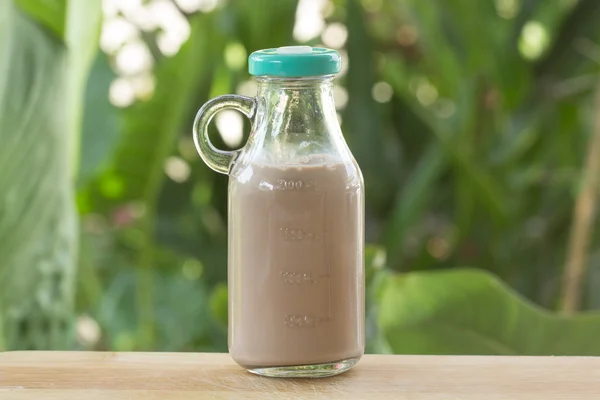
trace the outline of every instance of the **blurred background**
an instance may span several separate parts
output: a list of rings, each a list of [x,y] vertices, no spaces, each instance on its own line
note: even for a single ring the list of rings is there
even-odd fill
[[[331,47],[341,52],[344,65],[333,91],[343,132],[364,173],[367,193],[367,352],[386,353],[457,354],[600,354],[600,250],[597,210],[600,169],[600,5],[597,0],[177,0],[7,0],[0,3],[0,350],[51,349],[190,351],[227,351],[226,220],[227,177],[210,171],[195,152],[191,134],[192,119],[200,106],[213,96],[229,93],[255,95],[256,85],[247,72],[247,57],[253,50],[296,44]],[[242,147],[251,127],[236,111],[224,111],[212,123],[211,139],[222,149]]]

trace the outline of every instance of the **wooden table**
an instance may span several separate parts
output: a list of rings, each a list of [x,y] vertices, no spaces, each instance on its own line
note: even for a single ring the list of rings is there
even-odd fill
[[[258,399],[327,399],[494,400],[504,399],[543,400],[561,399],[600,400],[600,358],[584,357],[500,357],[446,356],[365,356],[353,370],[337,377],[318,379],[280,379],[255,376],[241,369],[225,354],[158,353],[17,352],[0,353],[0,400],[93,400],[98,399],[127,400]]]

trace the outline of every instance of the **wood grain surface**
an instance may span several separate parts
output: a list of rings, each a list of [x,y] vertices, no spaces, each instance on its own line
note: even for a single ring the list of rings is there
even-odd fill
[[[249,399],[326,399],[495,400],[501,399],[546,400],[561,399],[600,400],[600,358],[584,357],[495,357],[473,356],[410,356],[366,355],[352,371],[336,377],[320,379],[280,379],[255,376],[238,367],[227,354],[170,353],[103,353],[69,352],[10,352],[0,354],[0,400],[93,400],[97,399],[130,400],[144,399],[148,400]]]

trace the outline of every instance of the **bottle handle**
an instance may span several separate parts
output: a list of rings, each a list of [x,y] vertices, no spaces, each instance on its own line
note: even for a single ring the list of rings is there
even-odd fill
[[[216,113],[225,109],[233,109],[245,114],[253,124],[256,107],[256,99],[251,97],[236,95],[221,95],[210,100],[201,107],[195,118],[193,126],[193,137],[196,149],[203,160],[209,167],[219,173],[228,174],[233,163],[241,150],[228,151],[217,149],[210,141],[208,134],[208,127],[210,122]]]

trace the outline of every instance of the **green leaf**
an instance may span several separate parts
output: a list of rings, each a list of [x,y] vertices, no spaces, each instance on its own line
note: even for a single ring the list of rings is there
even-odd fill
[[[497,278],[486,272],[469,269],[459,269],[442,272],[418,272],[388,277],[379,290],[379,308],[378,323],[394,353],[411,354],[479,354],[502,355],[600,355],[600,342],[596,339],[600,328],[600,313],[591,313],[570,317],[554,314],[531,303],[518,295]]]
[[[2,2],[0,8],[0,62],[0,208],[0,315],[3,319],[5,344],[8,349],[23,348],[63,348],[67,346],[67,335],[72,306],[75,268],[76,228],[67,157],[66,121],[68,110],[60,99],[66,95],[68,75],[65,70],[67,51],[61,43],[7,2]]]
[[[101,26],[102,12],[100,0],[83,1],[79,0],[68,0],[65,42],[69,51],[68,63],[69,77],[68,83],[67,104],[69,112],[68,126],[70,159],[72,163],[72,176],[76,176],[79,160],[79,149],[80,133],[83,117],[84,91],[91,66],[96,57]]]
[[[36,20],[43,26],[62,39],[64,38],[65,30],[65,24],[67,9],[67,0],[15,0],[17,5],[32,18]],[[88,6],[96,2],[95,1],[87,2],[78,1]],[[84,17],[82,20],[86,20]],[[74,1],[76,4],[77,0]]]
[[[0,243],[0,316],[4,329],[0,334],[7,349],[43,349],[66,348],[70,343],[77,242],[76,215],[72,193],[71,168],[69,154],[74,137],[78,135],[77,111],[82,89],[78,82],[86,80],[86,66],[78,52],[92,53],[96,48],[95,42],[80,46],[68,47],[45,27],[57,32],[64,24],[64,2],[18,2],[22,9],[16,8],[12,1],[2,1],[0,5],[0,141]],[[92,26],[94,19],[87,19],[91,8],[99,5],[99,1],[89,1],[84,8],[80,1],[71,18]],[[87,37],[77,30],[75,42]],[[41,24],[29,17],[42,18]]]
[[[109,162],[113,151],[117,146],[122,123],[122,113],[111,104],[108,97],[108,90],[115,75],[109,64],[107,56],[103,53],[99,53],[90,73],[85,92],[84,107],[81,136],[80,159],[78,174],[78,184],[83,185],[98,172],[99,167],[104,166]]]

